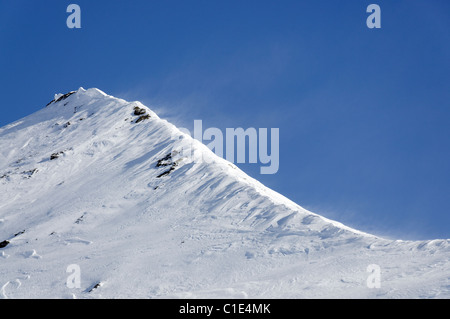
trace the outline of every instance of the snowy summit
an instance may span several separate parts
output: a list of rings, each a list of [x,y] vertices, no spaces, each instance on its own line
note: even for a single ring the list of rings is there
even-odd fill
[[[410,241],[384,239],[358,231],[308,211],[250,177],[229,162],[217,156],[204,145],[182,132],[139,102],[130,102],[108,95],[97,89],[80,89],[64,94],[56,94],[53,100],[39,111],[0,129],[0,298],[450,298],[450,240]],[[187,158],[182,151],[188,144],[193,150],[193,156]],[[196,161],[197,156],[208,160]]]

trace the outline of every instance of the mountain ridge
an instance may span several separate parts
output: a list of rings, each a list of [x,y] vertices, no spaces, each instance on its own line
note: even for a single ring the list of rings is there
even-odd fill
[[[81,88],[68,94],[57,94],[46,107],[22,119],[0,128],[0,146],[3,151],[0,166],[0,242],[8,241],[7,245],[0,249],[0,296],[7,298],[42,297],[73,298],[151,298],[254,297],[272,298],[285,297],[421,297],[438,298],[450,296],[449,269],[450,241],[446,239],[423,241],[389,240],[362,232],[308,211],[247,175],[233,164],[217,156],[204,145],[182,132],[138,101],[130,102],[108,95],[101,90]],[[384,280],[380,289],[367,288],[367,265],[380,264]],[[66,286],[67,267],[73,264],[81,266],[82,287],[70,289]],[[192,156],[185,157],[184,149],[193,149]]]

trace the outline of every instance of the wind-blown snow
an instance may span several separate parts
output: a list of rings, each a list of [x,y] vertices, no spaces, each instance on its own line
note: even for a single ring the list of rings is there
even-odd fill
[[[71,94],[57,94],[48,106],[31,115],[0,129],[0,242],[5,244],[0,250],[0,298],[306,298],[450,298],[450,240],[414,241],[388,240],[355,230],[306,210],[248,176],[234,165],[214,155],[206,146],[184,134],[139,102],[129,102],[110,96],[99,90],[82,88]],[[381,287],[372,289],[367,286],[367,267],[373,263],[381,268]],[[81,288],[69,288],[66,284],[68,266],[74,264],[80,267]],[[201,162],[177,152],[192,143],[195,154],[209,160]],[[134,114],[135,106],[144,109],[149,116],[136,123],[139,116]]]

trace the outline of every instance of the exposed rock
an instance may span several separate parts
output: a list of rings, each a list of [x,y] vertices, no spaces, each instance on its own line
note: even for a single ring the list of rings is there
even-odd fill
[[[163,157],[163,158],[158,160],[156,166],[157,167],[165,167],[170,166],[170,168],[157,176],[157,178],[160,178],[169,174],[173,171],[175,170],[175,168],[180,160],[174,162],[172,159],[172,153],[170,153]]]
[[[71,91],[71,92],[64,94],[55,99],[54,99],[47,104],[46,107],[53,103],[56,103],[60,101],[64,100],[70,96],[71,95],[77,92],[75,91]]]
[[[61,152],[57,152],[52,154],[51,153],[50,160],[53,160],[59,158],[60,154],[61,155],[65,153],[63,151],[59,151]]]
[[[35,168],[27,171],[23,171],[22,174],[27,175],[24,177],[28,178],[32,178],[30,177],[35,174],[38,170],[39,169]]]
[[[16,237],[26,232],[24,231],[26,230],[24,230],[19,232],[15,234],[14,233],[14,237]]]
[[[168,166],[172,164],[172,154],[170,153],[163,158],[158,160],[156,167],[161,167]]]
[[[166,171],[158,175],[157,178],[160,178],[164,176],[168,175],[174,170],[175,170],[176,163],[175,162],[171,168]]]
[[[89,293],[98,288],[102,286],[102,284],[103,283],[99,282],[97,283],[91,287],[91,288],[86,291],[89,292]]]
[[[142,115],[137,119],[135,123],[138,123],[142,121],[150,118],[150,115],[148,114],[144,115]]]
[[[84,213],[83,215],[78,218],[75,222],[76,224],[80,224],[82,222],[85,215]]]
[[[134,106],[134,115],[141,115],[146,114],[146,110],[142,108],[136,106],[135,108]]]
[[[4,240],[6,241],[0,242],[0,248],[5,248],[10,242],[8,240]]]

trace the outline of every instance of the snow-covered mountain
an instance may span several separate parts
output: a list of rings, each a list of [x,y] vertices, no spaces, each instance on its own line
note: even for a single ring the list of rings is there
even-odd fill
[[[7,298],[331,298],[450,298],[450,240],[410,241],[384,239],[352,229],[308,211],[245,174],[234,165],[218,157],[205,146],[182,132],[139,102],[130,102],[110,96],[97,89],[80,90],[56,95],[54,100],[37,112],[0,129],[0,297]],[[194,150],[194,157],[185,157],[181,151],[188,145]],[[67,285],[69,279],[80,278],[79,286]]]

